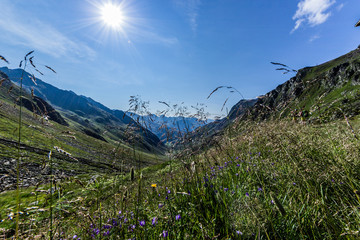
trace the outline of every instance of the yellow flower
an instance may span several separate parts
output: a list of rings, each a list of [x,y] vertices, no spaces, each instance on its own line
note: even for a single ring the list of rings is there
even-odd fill
[[[157,184],[152,184],[151,187],[156,188],[157,186]]]

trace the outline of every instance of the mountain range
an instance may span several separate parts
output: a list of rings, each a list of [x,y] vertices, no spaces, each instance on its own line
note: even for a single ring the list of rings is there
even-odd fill
[[[139,115],[131,112],[127,112],[127,115],[131,117],[136,121],[138,121],[141,125],[145,127],[151,131],[160,138],[161,141],[166,142],[172,142],[176,141],[180,139],[185,135],[193,131],[198,128],[205,126],[205,125],[213,122],[213,119],[208,119],[204,122],[194,117],[177,116],[172,117],[163,115],[154,115],[156,114],[148,115]]]
[[[88,97],[82,96],[70,91],[57,88],[37,78],[35,85],[31,78],[31,74],[25,71],[23,78],[23,87],[29,92],[33,91],[33,95],[43,99],[54,107],[66,120],[67,124],[78,130],[83,132],[88,135],[104,141],[121,141],[125,142],[134,141],[140,147],[149,151],[154,150],[162,152],[163,148],[161,141],[157,136],[137,123],[130,117],[120,110],[112,110]],[[10,69],[6,67],[1,67],[0,71],[7,75],[10,80],[19,85],[22,73],[22,69]],[[129,135],[134,135],[131,141]],[[49,120],[53,120],[51,116]]]

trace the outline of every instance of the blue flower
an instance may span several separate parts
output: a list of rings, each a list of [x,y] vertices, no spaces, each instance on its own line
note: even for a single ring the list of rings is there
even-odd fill
[[[157,218],[155,216],[152,220],[152,225],[155,226],[157,222]]]
[[[169,237],[168,236],[168,231],[166,231],[164,230],[162,234],[163,238]]]
[[[175,218],[177,221],[181,219],[181,215],[179,214],[178,215],[177,214]]]
[[[249,193],[247,192],[244,194],[247,196],[249,196]]]
[[[140,226],[145,226],[145,220],[140,220],[142,221],[139,221]]]

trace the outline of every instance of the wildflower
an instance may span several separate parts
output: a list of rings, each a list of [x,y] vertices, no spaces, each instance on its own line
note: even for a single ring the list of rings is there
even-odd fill
[[[169,190],[166,192],[169,194],[172,192]]]
[[[175,218],[177,221],[181,219],[181,215],[179,214],[178,215],[177,214]]]
[[[103,228],[106,229],[111,229],[113,227],[110,225],[104,225]]]
[[[224,188],[224,191],[228,191],[228,188]]]
[[[260,186],[258,189],[259,192],[263,191],[263,190]]]
[[[293,183],[294,187],[296,184],[294,181]]]
[[[168,236],[168,231],[166,231],[164,230],[162,234],[163,238],[169,237]]]
[[[249,197],[249,193],[247,192],[244,194]]]
[[[274,201],[272,200],[271,199],[271,204],[275,205],[274,204]]]
[[[160,203],[158,206],[159,209],[163,207],[164,205]]]
[[[335,182],[335,180],[333,179],[330,180],[333,182]]]
[[[157,222],[157,218],[155,216],[152,220],[152,225],[155,226]]]
[[[145,220],[140,220],[142,221],[139,221],[140,226],[143,226],[141,227],[145,226]]]
[[[157,186],[157,184],[151,184],[151,187],[156,188]]]
[[[242,235],[243,233],[242,232],[237,230],[237,232],[236,230],[237,235]]]
[[[240,164],[237,164],[237,167],[240,167]]]
[[[108,230],[109,231],[105,231],[103,234],[103,236],[107,236],[110,235],[110,231]]]

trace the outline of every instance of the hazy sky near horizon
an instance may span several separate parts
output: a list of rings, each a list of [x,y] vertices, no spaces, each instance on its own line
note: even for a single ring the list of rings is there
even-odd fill
[[[220,91],[207,100],[211,91],[220,85],[231,86],[240,91],[245,98],[253,98],[266,93],[293,76],[276,71],[276,66],[270,65],[271,61],[284,63],[295,69],[316,65],[340,56],[356,48],[360,43],[360,28],[355,28],[354,24],[360,19],[360,0],[180,0],[34,0],[30,1],[18,0],[0,0],[1,17],[0,22],[0,54],[11,62],[8,66],[2,61],[0,65],[15,69],[25,54],[31,50],[35,50],[34,59],[37,66],[48,65],[57,71],[56,75],[46,71],[44,76],[35,76],[57,87],[90,97],[111,108],[124,110],[128,109],[128,100],[131,95],[140,95],[143,100],[148,101],[153,112],[164,107],[157,101],[164,101],[174,104],[183,102],[188,106],[204,103],[208,106],[207,111],[213,114],[220,114],[223,103],[228,96],[230,97],[227,105],[228,109],[242,98],[239,94]],[[109,3],[119,7],[122,14],[119,24],[115,27],[105,23],[102,8]]]

